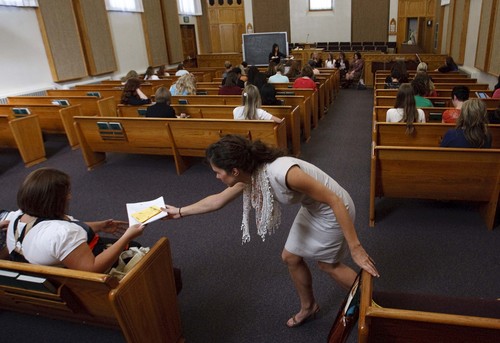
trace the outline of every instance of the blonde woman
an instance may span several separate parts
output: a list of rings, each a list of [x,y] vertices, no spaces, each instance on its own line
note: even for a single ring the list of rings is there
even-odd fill
[[[259,91],[257,87],[253,85],[248,85],[243,89],[242,100],[242,106],[236,107],[233,111],[233,118],[237,120],[272,120],[279,124],[284,119],[276,117],[260,108],[261,106],[261,97]]]
[[[179,95],[195,95],[196,93],[196,80],[194,75],[190,73],[184,75],[182,75],[169,89],[172,96]]]

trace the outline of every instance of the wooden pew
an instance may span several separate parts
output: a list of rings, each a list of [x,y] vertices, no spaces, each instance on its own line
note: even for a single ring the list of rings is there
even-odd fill
[[[469,149],[428,147],[390,146],[378,146],[373,141],[371,163],[370,202],[370,227],[375,226],[375,207],[376,197],[411,198],[420,199],[453,200],[476,202],[480,204],[480,211],[489,230],[493,230],[500,189],[500,149]]]
[[[25,105],[52,105],[54,101],[60,100],[65,101],[69,104],[65,106],[80,105],[82,115],[99,115],[98,100],[96,97],[82,96],[67,96],[63,97],[55,96],[17,96],[15,97],[7,97],[8,104],[19,105],[19,107],[23,107]],[[66,107],[64,106],[58,105],[61,107]]]
[[[471,92],[480,91],[487,91],[489,90],[489,86],[488,84],[478,83],[469,83],[471,84],[466,84],[469,88]],[[445,82],[441,82],[439,83],[434,83],[434,85],[436,90],[447,89],[451,89],[460,84],[456,83]],[[384,89],[385,87],[385,83],[375,83],[375,89]]]
[[[414,123],[414,132],[411,136],[405,133],[406,127],[406,123],[397,123],[375,122],[373,126],[373,140],[376,145],[389,146],[408,146],[431,147],[439,147],[443,137],[448,130],[454,128],[456,124],[440,123]],[[492,136],[492,148],[496,149],[500,149],[500,124],[488,124],[489,130]]]
[[[123,85],[116,85],[112,84],[108,85],[96,84],[91,84],[87,85],[76,85],[73,89],[85,90],[91,92],[98,92],[108,90],[116,90],[123,91]],[[140,89],[146,96],[150,97],[154,95],[157,88],[162,85],[154,85],[150,83],[142,83]]]
[[[299,107],[285,106],[263,106],[262,108],[273,115],[280,118],[285,118],[287,135],[291,142],[291,151],[296,156],[300,156],[300,124]],[[188,115],[192,118],[224,119],[229,120],[233,119],[233,114],[234,106],[228,105],[187,105],[173,104],[171,105],[175,110],[176,114],[184,113]],[[139,116],[138,109],[144,109],[148,106],[136,106],[118,105],[120,117],[135,117]]]
[[[188,104],[213,105],[229,105],[240,106],[242,103],[241,96],[237,95],[191,95],[187,96],[172,96],[172,104],[180,104],[179,100],[186,100]],[[310,99],[302,95],[288,96],[277,95],[276,98],[283,101],[285,106],[299,106],[300,123],[303,135],[306,142],[310,139],[311,125],[311,114],[308,110],[310,107]]]
[[[201,138],[203,142],[207,142],[207,136],[211,137],[213,142],[218,140],[221,135],[233,133],[239,134],[243,133],[255,140],[260,139],[270,145],[286,149],[286,128],[284,122],[278,124],[271,121],[260,120],[252,121],[227,120],[219,119],[172,119],[117,117],[73,117],[83,157],[89,170],[90,170],[105,162],[107,152],[162,155],[174,155],[177,171],[179,175],[185,170],[186,164],[182,163],[182,158],[175,157],[172,135],[167,128],[169,122],[184,121],[190,124],[192,128],[204,132]],[[192,143],[196,148],[200,145],[196,137],[192,137]]]
[[[115,99],[116,103],[120,103],[121,100],[122,90],[116,89],[102,89],[98,91],[94,91],[81,89],[70,89],[68,90],[47,90],[46,92],[48,96],[55,96],[59,97],[70,96],[85,96],[94,97],[100,99],[111,97]],[[91,94],[96,94],[96,96]]]
[[[5,276],[0,278],[0,308],[7,310],[100,326],[121,330],[127,342],[143,342],[147,340],[153,342],[184,343],[176,292],[170,246],[167,238],[162,237],[121,281],[114,277],[104,273],[96,273],[3,260],[0,260],[0,270],[43,278],[51,287],[39,291],[30,285]]]
[[[319,122],[319,113],[320,111],[318,90],[315,91],[311,89],[299,88],[276,88],[277,96],[291,96],[300,95],[304,96],[310,100],[310,108],[309,110],[311,114],[311,127],[316,128]]]
[[[425,342],[488,343],[497,341],[500,336],[500,301],[469,298],[454,298],[450,297],[424,294],[406,294],[378,292],[374,291],[372,275],[363,270],[361,282],[358,334],[359,343],[380,342]]]
[[[435,77],[433,75],[432,80],[434,84],[447,83],[455,83],[458,85],[468,85],[472,83],[477,83],[477,79],[475,78],[461,77],[447,77],[445,78]],[[383,77],[377,77],[376,79],[376,83],[385,83],[386,77],[381,76]],[[413,77],[410,77],[409,79],[410,83],[413,79]]]
[[[442,122],[442,116],[443,112],[449,109],[454,109],[449,107],[423,107],[419,108],[425,113],[426,122]],[[386,121],[386,114],[388,109],[392,108],[392,106],[374,106],[374,121]],[[497,108],[487,108],[488,111],[493,111]]]
[[[0,115],[0,148],[13,148],[18,150],[26,167],[32,166],[46,160],[46,154],[41,130],[37,114],[19,118],[14,118],[9,115]]]
[[[374,106],[394,106],[396,99],[396,95],[392,96],[374,96]],[[428,99],[434,104],[434,107],[453,107],[451,98],[443,97],[425,97]],[[488,109],[492,109],[500,107],[500,99],[486,98],[480,100],[484,101]],[[476,98],[471,96],[470,98]]]

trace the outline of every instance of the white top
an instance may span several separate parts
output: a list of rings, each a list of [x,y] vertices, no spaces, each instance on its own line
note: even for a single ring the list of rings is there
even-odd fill
[[[152,75],[149,77],[146,76],[144,79],[145,80],[160,80],[160,78],[156,75],[152,74],[154,75]]]
[[[178,70],[175,74],[175,76],[181,76],[186,74],[190,74],[188,73],[190,72],[184,69],[180,69],[182,70]]]
[[[401,122],[403,118],[404,112],[405,111],[401,108],[392,108],[387,111],[386,118],[386,122]],[[425,114],[422,109],[417,109],[418,113],[418,118],[417,122],[425,123],[426,122],[425,118]]]
[[[325,64],[325,67],[328,68],[333,68],[331,69],[335,68],[335,61],[336,63],[335,59],[331,61],[327,60]]]
[[[258,108],[256,112],[256,118],[253,119],[262,120],[273,120],[273,116],[269,113],[262,109]],[[233,111],[233,118],[236,120],[243,120],[248,119],[243,116],[244,106],[238,106],[240,107],[236,107]]]
[[[287,83],[289,82],[289,78],[285,75],[283,75],[279,72],[276,73],[276,74],[270,77],[269,76],[268,83]]]
[[[61,261],[65,259],[71,252],[83,243],[87,243],[87,233],[82,227],[74,223],[63,220],[47,220],[39,223],[31,228],[31,229],[25,236],[22,245],[23,256],[32,264],[52,266],[58,266],[62,265]],[[24,213],[19,210],[14,212],[10,212],[6,219],[10,221],[7,232],[7,246],[10,254],[15,248],[14,225],[15,220]],[[19,230],[24,230],[26,224],[18,221]]]

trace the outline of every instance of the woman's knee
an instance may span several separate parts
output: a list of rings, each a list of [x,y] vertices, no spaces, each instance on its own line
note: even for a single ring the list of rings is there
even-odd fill
[[[303,261],[303,258],[290,252],[285,249],[284,249],[281,256],[282,258],[282,260],[285,264],[290,266],[299,264],[300,263]]]
[[[331,274],[333,272],[339,267],[340,263],[330,263],[319,261],[317,263],[319,269],[324,272]]]

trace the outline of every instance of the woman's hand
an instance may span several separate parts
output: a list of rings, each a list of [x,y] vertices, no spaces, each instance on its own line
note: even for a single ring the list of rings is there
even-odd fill
[[[361,245],[362,244],[359,244],[349,250],[351,250],[351,255],[355,263],[360,267],[368,272],[373,276],[375,277],[379,277],[380,276],[375,266],[375,264],[371,257],[370,257]]]
[[[130,241],[139,236],[142,235],[144,230],[146,226],[146,224],[135,224],[126,229],[127,230],[123,233],[123,237],[126,237],[127,240]]]
[[[6,230],[10,222],[9,220],[2,220],[4,221],[0,221],[0,230]]]
[[[128,224],[127,222],[114,220],[113,219],[109,219],[107,220],[89,223],[87,223],[92,229],[95,233],[101,232],[110,233],[117,236],[120,236],[127,230]]]
[[[178,219],[182,217],[181,212],[181,208],[179,208],[169,205],[165,205],[165,208],[161,208],[162,211],[167,213],[168,214],[167,217],[164,218],[168,219]]]

